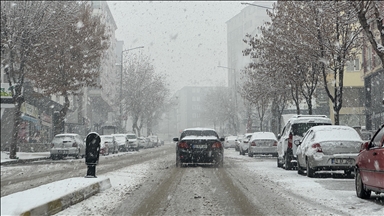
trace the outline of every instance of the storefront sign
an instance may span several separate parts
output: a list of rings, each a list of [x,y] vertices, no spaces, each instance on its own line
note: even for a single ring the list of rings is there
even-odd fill
[[[36,107],[29,104],[25,102],[21,105],[20,111],[28,115],[33,117],[38,118],[38,109]]]
[[[40,116],[42,125],[44,125],[50,127],[52,126],[52,120],[51,116],[44,113],[43,112]]]
[[[12,98],[12,94],[10,89],[10,85],[7,83],[1,83],[1,98]]]

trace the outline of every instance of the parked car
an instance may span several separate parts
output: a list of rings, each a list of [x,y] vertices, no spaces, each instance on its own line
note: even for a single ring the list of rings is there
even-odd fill
[[[265,155],[270,154],[273,156],[277,156],[277,139],[274,133],[270,132],[254,132],[248,142],[248,156],[251,157],[256,154],[260,154]]]
[[[148,143],[147,142],[147,138],[145,137],[137,137],[139,149],[142,148],[140,149],[147,148]]]
[[[304,174],[305,169],[308,177],[313,177],[316,171],[329,170],[343,170],[346,175],[350,175],[353,170],[356,158],[358,154],[361,143],[363,142],[356,130],[349,126],[333,125],[328,125],[324,126],[315,126],[309,129],[301,141],[296,140],[294,144],[298,146],[296,153],[297,155],[297,169],[299,174]]]
[[[250,137],[251,139],[252,133],[246,133],[240,141],[239,152],[240,150],[240,155],[246,155],[244,154],[249,152],[248,151],[249,144],[248,144]]]
[[[190,128],[184,130],[181,134],[180,138],[175,138],[172,140],[176,142],[176,166],[180,167],[185,164],[210,164],[219,167],[223,166],[224,153],[224,149],[222,143],[224,140],[224,138],[220,138],[214,129],[206,128]]]
[[[126,134],[112,134],[112,136],[113,136],[116,143],[118,147],[118,151],[124,152],[128,151],[128,141],[126,137]]]
[[[126,137],[128,141],[128,151],[131,150],[135,151],[139,151],[139,145],[136,134],[132,133],[128,133],[127,135],[126,133]]]
[[[384,193],[384,123],[377,131],[369,142],[366,142],[361,145],[360,153],[358,154],[355,166],[355,183],[356,193],[359,198],[368,199],[371,195],[372,190],[377,194]]]
[[[236,144],[237,136],[227,136],[226,138],[225,136],[224,146],[226,149],[229,148],[235,148]]]
[[[297,163],[297,158],[296,154],[297,146],[292,144],[297,140],[300,140],[308,129],[314,126],[321,125],[330,125],[332,124],[331,120],[324,115],[293,115],[287,122],[284,127],[282,131],[278,136],[277,150],[278,154],[277,161],[277,166],[282,167],[284,166],[287,170],[291,169],[295,167]]]
[[[240,151],[240,143],[244,136],[245,135],[238,135],[236,140],[235,143],[235,151]]]
[[[151,147],[158,147],[159,146],[158,141],[158,137],[154,135],[149,136],[147,137],[149,138],[151,143]]]
[[[51,143],[50,156],[53,159],[61,159],[68,156],[72,156],[76,158],[77,159],[85,156],[85,144],[82,137],[78,134],[72,133],[67,133],[63,134],[56,134]]]
[[[100,150],[100,154],[105,155],[107,155],[111,153],[113,154],[118,153],[118,146],[116,142],[114,141],[114,137],[111,135],[100,135],[101,141],[100,146],[101,144]]]

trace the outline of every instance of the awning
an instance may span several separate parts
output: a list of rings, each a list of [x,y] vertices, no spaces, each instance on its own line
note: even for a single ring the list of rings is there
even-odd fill
[[[22,115],[21,118],[26,121],[29,121],[35,124],[38,124],[38,120],[37,119],[26,115]]]

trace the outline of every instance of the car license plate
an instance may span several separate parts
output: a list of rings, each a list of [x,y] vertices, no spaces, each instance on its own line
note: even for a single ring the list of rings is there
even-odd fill
[[[195,148],[202,149],[206,148],[206,145],[194,145],[193,147]]]
[[[68,154],[68,150],[58,150],[58,153],[64,154]]]
[[[336,158],[332,159],[332,164],[351,164],[355,161],[352,159],[345,159],[339,158]]]

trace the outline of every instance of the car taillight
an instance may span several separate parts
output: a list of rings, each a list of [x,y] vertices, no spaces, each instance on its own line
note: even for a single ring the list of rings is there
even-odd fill
[[[293,134],[291,133],[289,134],[288,143],[288,148],[292,148]]]
[[[277,146],[277,141],[275,141],[273,145],[273,146]]]
[[[179,142],[178,146],[180,147],[178,148],[189,148],[189,144],[188,146],[187,142],[183,141],[184,142]]]
[[[251,146],[256,146],[256,142],[254,141],[252,141],[251,144]]]
[[[222,146],[221,142],[216,142],[212,144],[212,148],[222,148]]]
[[[322,152],[322,149],[319,143],[315,143],[314,145],[313,143],[311,147],[316,149],[317,152]]]
[[[78,145],[75,141],[72,145],[72,147],[78,147]]]

